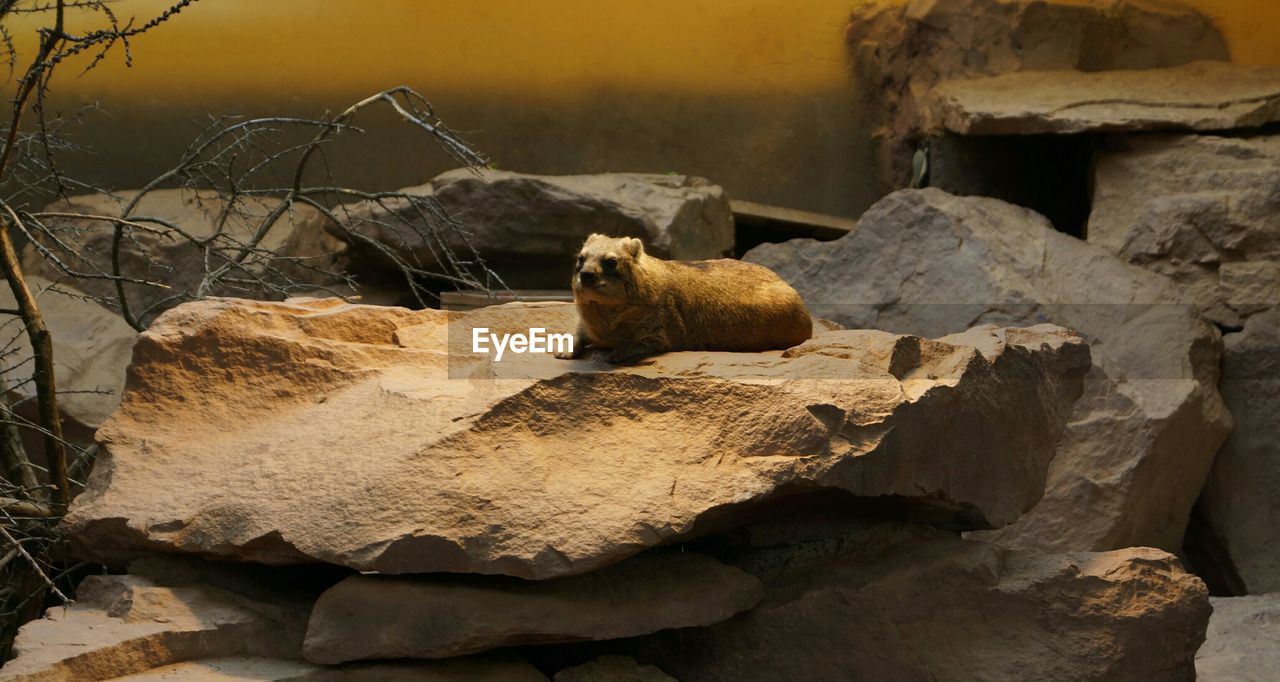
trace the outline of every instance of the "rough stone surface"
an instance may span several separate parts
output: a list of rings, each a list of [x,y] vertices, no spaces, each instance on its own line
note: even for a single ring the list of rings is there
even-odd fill
[[[868,114],[879,149],[882,180],[886,191],[907,187],[911,176],[911,160],[916,142],[931,128],[928,113],[935,88],[940,82],[1025,71],[1075,69],[1086,72],[1126,69],[1148,69],[1180,65],[1199,60],[1230,60],[1227,44],[1209,18],[1193,10],[1170,3],[1123,0],[1108,0],[1084,3],[1071,0],[918,0],[900,3],[866,2],[856,6],[845,34],[857,89],[875,104]]]
[[[225,590],[199,585],[160,587],[148,579],[132,576],[89,576],[78,587],[76,604],[69,608],[53,607],[41,618],[21,627],[14,644],[15,657],[0,668],[0,680],[16,682],[106,680],[192,659],[243,655],[272,658],[298,658],[306,621],[306,611],[250,600]]]
[[[720,622],[757,604],[762,587],[755,577],[695,553],[661,552],[644,554],[592,573],[555,580],[534,582],[500,576],[473,576],[409,578],[362,575],[350,577],[322,594],[313,610],[304,646],[305,656],[314,663],[330,664],[366,659],[419,658],[445,658],[514,645],[614,639],[649,634],[663,629],[702,626]]]
[[[1203,682],[1272,682],[1280,668],[1280,592],[1262,595],[1211,599],[1213,614],[1209,622],[1206,640],[1197,653],[1196,662],[1197,679]]]
[[[302,660],[303,636],[318,587],[311,584],[318,576],[292,569],[201,561],[192,557],[156,555],[132,563],[129,575],[88,577],[80,586],[71,609],[51,608],[44,618],[24,625],[15,644],[16,657],[0,669],[0,681],[80,682],[86,680],[287,680],[301,682],[432,680],[546,680],[544,676],[524,660],[505,653],[427,662],[373,662],[324,667]]]
[[[889,526],[864,530],[847,536],[740,551],[735,561],[767,582],[765,598],[756,609],[708,628],[670,631],[618,644],[620,649],[683,680],[1012,680],[1194,680],[1194,657],[1211,613],[1204,583],[1182,570],[1175,556],[1147,547],[1103,553],[1044,554],[1034,550],[1013,550],[922,529]]]
[[[1114,252],[1126,260],[1169,276],[1216,321],[1234,327],[1249,315],[1280,304],[1280,136],[1226,137],[1187,135],[1114,136],[1099,150],[1095,167],[1093,205],[1088,226],[1088,240]]]
[[[298,660],[237,656],[183,662],[113,679],[135,682],[167,680],[206,680],[216,682],[272,680],[278,682],[544,682],[547,678],[526,662],[513,657],[463,658],[442,661],[391,663],[369,663],[340,666],[321,666]]]
[[[969,135],[1064,134],[1113,131],[1178,130],[1220,130],[1257,127],[1280,120],[1280,68],[1205,61],[1166,68],[1085,72],[1073,70],[1029,71],[941,82],[932,91],[925,118],[927,127]]]
[[[27,276],[27,284],[36,296],[46,325],[52,337],[56,384],[59,392],[59,406],[64,418],[64,432],[74,441],[89,441],[93,433],[119,405],[125,377],[125,371],[137,333],[115,314],[94,302],[85,300],[81,292],[62,284],[51,290],[53,283],[37,276]],[[13,384],[15,377],[28,378],[32,369],[30,346],[21,327],[14,326],[4,341],[15,353],[4,358],[6,366],[23,368],[5,378]],[[7,285],[0,288],[0,307],[13,309],[16,305]],[[34,396],[33,384],[11,386],[14,397],[23,398]]]
[[[405,199],[360,203],[346,208],[350,229],[369,237],[428,269],[440,269],[436,256],[441,242],[464,254],[473,249],[512,287],[566,289],[572,268],[573,258],[586,237],[593,232],[641,238],[652,255],[683,260],[718,258],[733,252],[734,230],[729,200],[723,189],[701,178],[679,175],[619,173],[563,176],[544,176],[492,170],[454,170],[438,176],[425,185],[400,189],[405,193],[433,198],[462,229],[433,229],[424,218],[421,207]],[[376,261],[381,257],[366,245],[354,244],[356,258]]]
[[[156,230],[131,229],[121,248],[121,271],[130,278],[162,283],[166,288],[131,283],[124,285],[131,312],[145,325],[165,310],[191,298],[180,294],[195,291],[206,271],[204,255],[199,248],[150,222]],[[266,253],[289,257],[292,261],[280,260],[271,255],[250,255],[245,267],[279,288],[292,284],[300,292],[337,281],[327,273],[340,268],[337,254],[345,246],[327,233],[327,219],[317,210],[299,203],[278,221],[258,245]],[[179,227],[193,238],[207,238],[217,233],[226,202],[211,193],[169,188],[148,193],[131,215],[136,218],[154,218]],[[42,221],[67,245],[74,247],[79,256],[73,258],[55,248],[55,252],[71,269],[81,272],[110,272],[114,226],[108,221],[66,217],[47,217]],[[219,247],[231,254],[257,231],[261,220],[277,205],[272,201],[242,200],[222,224]],[[48,205],[45,212],[119,217],[137,190],[111,195],[98,194],[77,196]],[[22,260],[25,272],[55,280],[64,275],[31,243],[23,249]],[[98,299],[117,301],[115,282],[104,279],[78,280],[77,286]],[[212,288],[213,295],[247,295],[276,298],[271,293],[237,284]],[[40,235],[42,242],[51,247],[49,236]]]
[[[628,656],[607,655],[577,666],[566,668],[557,672],[554,677],[555,682],[675,682],[675,678],[668,675],[655,666],[641,665]]]
[[[986,323],[1023,325],[1050,321],[1074,329],[1092,343],[1094,363],[1052,465],[1044,500],[1016,523],[988,536],[1014,545],[1069,550],[1106,550],[1132,546],[1155,546],[1171,551],[1179,550],[1189,514],[1231,422],[1217,391],[1219,348],[1218,331],[1180,301],[1180,292],[1160,275],[1127,264],[1101,248],[1054,231],[1042,216],[994,199],[955,197],[935,189],[901,191],[882,200],[863,215],[857,232],[834,242],[803,240],[754,248],[744,259],[771,267],[799,291],[813,313],[851,327],[875,328],[932,336]]]
[[[103,448],[85,493],[76,499],[63,525],[82,555],[117,562],[149,549],[278,564],[321,561],[381,573],[456,572],[495,573],[538,579],[587,572],[680,537],[714,530],[783,496],[827,487],[860,496],[894,496],[918,513],[959,528],[992,528],[1011,522],[1039,499],[1050,459],[1088,364],[1088,349],[1078,338],[1054,326],[1004,330],[986,326],[934,341],[873,331],[829,331],[789,351],[762,353],[672,352],[635,367],[611,367],[595,354],[578,361],[557,360],[546,354],[509,355],[502,361],[468,353],[473,328],[488,327],[494,335],[544,326],[549,332],[570,330],[577,320],[571,304],[510,304],[462,314],[350,305],[333,299],[275,303],[214,299],[178,307],[157,321],[136,344],[122,407],[98,432]]]
[[[1249,317],[1242,332],[1224,336],[1223,378],[1220,384],[1223,397],[1235,421],[1235,427],[1217,456],[1201,501],[1201,510],[1225,553],[1220,559],[1229,562],[1248,594],[1280,591],[1280,544],[1276,541],[1280,525],[1280,430],[1280,311],[1280,307]]]

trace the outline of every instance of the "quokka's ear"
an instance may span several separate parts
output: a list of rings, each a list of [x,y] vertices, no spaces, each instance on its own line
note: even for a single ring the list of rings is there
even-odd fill
[[[632,258],[637,258],[644,253],[643,242],[637,238],[628,238],[624,240],[624,249],[630,254]]]

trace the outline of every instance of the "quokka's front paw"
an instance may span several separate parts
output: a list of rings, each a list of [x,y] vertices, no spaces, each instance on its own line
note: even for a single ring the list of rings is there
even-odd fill
[[[558,351],[554,353],[554,357],[558,359],[567,360],[580,358],[582,354],[580,352],[568,351]]]

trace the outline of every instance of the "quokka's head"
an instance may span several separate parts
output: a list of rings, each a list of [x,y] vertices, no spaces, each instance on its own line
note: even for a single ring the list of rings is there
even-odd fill
[[[639,239],[626,237],[614,238],[592,233],[585,241],[577,257],[573,273],[572,286],[576,300],[599,301],[604,302],[625,299],[638,262],[644,254],[643,244]]]

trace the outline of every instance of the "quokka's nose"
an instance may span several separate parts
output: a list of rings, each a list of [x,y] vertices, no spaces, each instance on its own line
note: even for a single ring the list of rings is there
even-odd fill
[[[596,273],[587,271],[583,271],[579,273],[579,278],[582,284],[587,285],[593,284],[597,278]]]

